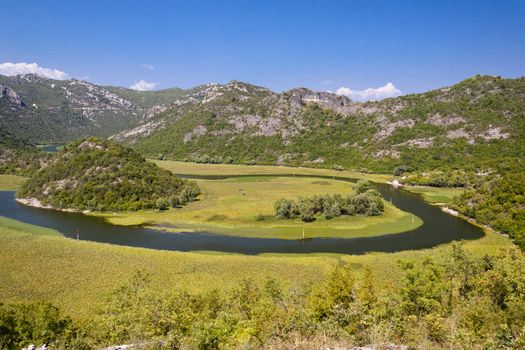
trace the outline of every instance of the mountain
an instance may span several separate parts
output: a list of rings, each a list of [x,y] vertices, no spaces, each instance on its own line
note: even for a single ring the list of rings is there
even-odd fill
[[[341,168],[365,171],[392,172],[394,168],[428,170],[436,168],[460,168],[477,172],[517,166],[525,157],[525,78],[509,79],[487,76],[475,76],[455,85],[420,94],[414,94],[373,102],[360,103],[328,92],[318,92],[303,88],[277,93],[265,88],[237,81],[221,84],[207,84],[188,89],[173,89],[143,92],[117,87],[105,87],[74,79],[59,81],[32,75],[11,77],[0,76],[0,124],[13,135],[35,143],[64,142],[86,136],[108,137],[132,146],[146,156],[155,157],[161,154],[170,159]]]
[[[281,93],[276,93],[264,88],[234,81],[224,85],[210,84],[181,92],[165,111],[149,117],[135,127],[116,134],[112,138],[130,144],[141,153],[152,157],[161,154],[169,158],[194,160],[199,159],[228,160],[240,163],[248,163],[344,168],[357,170],[391,172],[397,165],[416,170],[426,170],[438,167],[459,167],[470,170],[514,166],[515,161],[521,162],[525,155],[525,78],[509,79],[487,76],[476,76],[455,85],[421,94],[414,94],[375,102],[359,103],[342,96],[300,88]]]
[[[48,206],[61,209],[92,210],[102,211],[107,210],[134,210],[158,207],[164,209],[171,203],[177,206],[192,200],[199,194],[198,186],[193,182],[180,179],[172,173],[149,162],[132,150],[113,142],[92,137],[76,141],[68,145],[51,160],[48,166],[39,171],[25,183],[17,195],[23,198],[22,202],[30,205],[41,206]]]
[[[0,124],[14,135],[36,143],[57,143],[70,141],[82,137],[94,135],[103,137],[107,137],[124,129],[130,128],[141,122],[144,117],[163,110],[162,103],[168,103],[177,95],[178,89],[155,92],[138,92],[124,88],[104,87],[76,79],[66,80],[55,80],[29,74],[20,76],[0,76]]]

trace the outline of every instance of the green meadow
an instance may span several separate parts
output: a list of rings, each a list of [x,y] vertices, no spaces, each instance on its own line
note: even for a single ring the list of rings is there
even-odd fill
[[[406,186],[405,189],[411,192],[421,194],[425,200],[430,203],[450,203],[454,197],[458,196],[465,191],[463,188],[448,188],[440,187],[418,186]]]
[[[21,176],[11,175],[0,175],[0,190],[16,190],[28,179],[26,178]]]
[[[341,171],[329,169],[279,166],[268,166],[260,165],[254,166],[248,165],[226,164],[202,164],[190,162],[186,162],[163,160],[164,161],[152,160],[157,165],[178,174],[197,175],[228,175],[232,176],[237,175],[294,175],[316,175],[340,177],[358,179],[366,179],[376,182],[384,183],[393,178],[391,175],[383,174],[372,174],[349,171]]]
[[[280,177],[269,176],[254,177],[231,178],[224,180],[197,180],[202,193],[198,200],[180,208],[161,211],[152,210],[124,213],[110,213],[100,214],[113,224],[124,225],[153,225],[171,231],[205,231],[214,233],[250,237],[293,239],[305,238],[320,237],[332,237],[351,238],[404,232],[422,225],[422,220],[409,213],[403,212],[386,201],[384,214],[377,216],[345,216],[329,219],[320,216],[314,222],[306,223],[298,219],[279,219],[275,217],[274,202],[281,198],[289,198],[293,199],[320,194],[354,194],[353,184],[347,182],[328,179]]]

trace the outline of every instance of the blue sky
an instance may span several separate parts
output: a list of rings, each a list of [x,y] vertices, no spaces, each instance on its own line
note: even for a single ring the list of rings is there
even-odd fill
[[[14,0],[2,2],[0,63],[36,63],[40,67],[56,69],[78,78],[105,85],[129,86],[141,80],[154,84],[148,88],[188,87],[209,82],[245,81],[280,91],[299,86],[332,91],[345,87],[353,91],[383,86],[389,82],[404,93],[425,91],[454,83],[476,74],[485,74],[515,77],[525,75],[525,1],[312,1],[308,0],[296,1],[110,1],[87,0],[83,1],[35,1]]]

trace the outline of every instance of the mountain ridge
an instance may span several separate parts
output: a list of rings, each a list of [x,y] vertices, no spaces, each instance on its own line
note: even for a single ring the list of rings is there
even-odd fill
[[[153,157],[160,153],[169,158],[181,160],[194,160],[207,155],[215,159],[232,157],[234,162],[299,166],[343,167],[348,169],[390,172],[396,165],[405,165],[421,169],[427,169],[445,164],[457,165],[468,159],[473,167],[493,167],[493,154],[501,158],[521,158],[524,148],[525,78],[512,79],[484,76],[475,76],[452,86],[438,89],[421,94],[412,94],[380,101],[358,102],[326,92],[317,92],[303,88],[292,89],[283,93],[266,92],[232,94],[228,84],[222,88],[206,89],[200,92],[202,98],[191,97],[132,129],[116,134],[113,138],[132,145],[144,154]]]
[[[57,81],[33,75],[11,77],[0,76],[0,123],[15,136],[21,136],[33,142],[62,142],[85,136],[108,137],[132,146],[147,156],[155,157],[160,153],[169,158],[180,160],[193,160],[207,156],[217,159],[231,159],[235,162],[300,166],[331,167],[388,172],[398,165],[427,169],[445,164],[458,165],[464,152],[475,167],[493,167],[490,156],[494,154],[504,158],[518,158],[523,155],[525,78],[507,79],[489,76],[475,76],[453,85],[418,94],[411,94],[377,101],[357,102],[343,96],[301,87],[277,93],[267,88],[233,80],[225,84],[210,83],[187,89],[175,88],[142,92],[120,87],[100,86],[76,79]]]

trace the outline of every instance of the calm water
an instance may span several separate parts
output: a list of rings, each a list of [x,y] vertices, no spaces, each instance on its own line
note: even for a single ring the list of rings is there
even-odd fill
[[[211,234],[205,232],[197,233],[167,233],[162,231],[140,227],[127,227],[112,225],[100,218],[87,216],[77,213],[68,213],[29,207],[19,204],[15,200],[15,193],[11,191],[0,191],[0,215],[28,223],[55,229],[67,237],[76,238],[76,229],[80,231],[80,239],[120,245],[164,250],[187,251],[216,251],[248,254],[271,253],[305,253],[324,252],[358,254],[375,251],[380,252],[394,252],[404,250],[428,248],[455,240],[468,240],[481,238],[484,234],[481,229],[463,220],[444,213],[438,208],[425,203],[420,196],[388,185],[376,184],[377,188],[388,202],[391,198],[393,204],[405,211],[411,212],[423,220],[424,224],[417,229],[403,233],[371,237],[349,239],[331,238],[316,238],[301,240],[290,240],[236,237]],[[198,178],[221,179],[232,177],[209,176]],[[335,177],[336,180],[350,181],[348,179]],[[308,176],[319,178],[334,178],[322,176]]]
[[[40,149],[45,152],[52,153],[58,152],[63,146],[65,144],[53,144],[49,145],[39,146]]]

